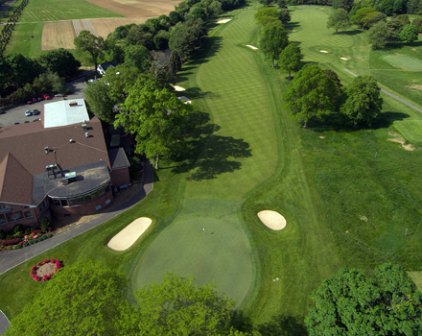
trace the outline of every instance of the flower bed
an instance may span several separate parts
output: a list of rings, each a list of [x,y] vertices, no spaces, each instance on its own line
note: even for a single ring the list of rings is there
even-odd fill
[[[38,281],[46,281],[52,278],[52,277],[62,266],[61,262],[57,259],[57,260],[53,259],[49,260],[50,259],[45,259],[44,261],[36,263],[38,264],[34,266],[31,269],[31,270],[30,274],[33,280]]]
[[[35,231],[30,234],[26,235],[21,238],[16,238],[9,240],[5,240],[1,241],[1,245],[5,247],[10,246],[9,248],[18,249],[29,246],[36,243],[41,241],[52,237],[53,235],[50,233],[44,232],[41,230],[33,230]],[[36,232],[39,231],[39,233]]]

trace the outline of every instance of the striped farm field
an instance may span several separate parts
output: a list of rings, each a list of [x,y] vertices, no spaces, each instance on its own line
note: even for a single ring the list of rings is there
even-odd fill
[[[73,49],[75,48],[73,41],[75,37],[74,29],[71,21],[58,21],[54,22],[45,22],[42,35],[42,50],[53,50],[58,48]]]

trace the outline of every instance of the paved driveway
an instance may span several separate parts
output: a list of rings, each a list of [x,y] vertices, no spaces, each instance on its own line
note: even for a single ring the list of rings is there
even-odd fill
[[[4,110],[0,116],[0,124],[3,126],[9,126],[14,124],[18,122],[20,123],[31,122],[40,118],[40,115],[35,115],[28,117],[25,116],[25,111],[30,109],[31,113],[34,109],[41,111],[45,103],[57,102],[63,99],[58,97],[54,97],[48,101],[44,100],[30,104],[23,104]],[[84,81],[84,77],[75,80],[67,83],[66,86],[70,87],[73,93],[69,95],[65,98],[69,100],[74,99],[84,99],[84,94],[83,92],[85,87]]]
[[[6,330],[9,325],[9,321],[2,311],[0,311],[0,335],[2,335]]]

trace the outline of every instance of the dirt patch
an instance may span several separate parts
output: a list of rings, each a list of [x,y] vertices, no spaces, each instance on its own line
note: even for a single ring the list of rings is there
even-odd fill
[[[126,0],[112,1],[114,0],[87,0],[91,3],[118,13],[127,17],[156,17],[162,14],[168,15],[181,1],[180,0],[172,1],[165,0],[159,1],[148,1]]]
[[[123,25],[127,25],[132,23],[139,24],[145,23],[145,21],[150,17],[140,17],[136,18],[114,18],[90,19],[90,21],[99,36],[105,38],[118,27]]]
[[[409,88],[415,90],[422,91],[422,85],[418,85],[414,84],[413,85],[407,86]]]
[[[401,144],[404,149],[408,151],[412,151],[416,149],[415,148],[412,144],[406,144],[404,139],[398,134],[397,133],[389,132],[389,136],[390,135],[394,137],[390,139],[387,139],[387,141],[390,141]]]
[[[56,272],[55,271],[56,264],[54,263],[48,262],[50,263],[46,263],[40,266],[36,269],[35,274],[36,275],[42,278],[43,278],[44,275],[49,275]]]
[[[319,136],[320,139],[325,139],[325,136]]]
[[[57,21],[55,22],[45,22],[43,27],[41,47],[42,50],[53,50],[58,48],[73,49],[75,48],[74,44],[74,40],[75,36],[72,21]]]

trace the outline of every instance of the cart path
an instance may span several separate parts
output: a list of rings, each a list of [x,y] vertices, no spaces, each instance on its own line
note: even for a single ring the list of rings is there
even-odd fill
[[[422,113],[422,109],[417,107],[414,105],[397,96],[386,90],[382,88],[381,87],[381,91],[386,94],[393,98],[410,107],[421,113]],[[347,69],[344,69],[345,71],[354,76],[357,77],[358,75],[354,73]]]
[[[96,227],[113,218],[135,205],[144,198],[153,188],[153,182],[154,170],[152,164],[148,160],[144,160],[144,173],[142,179],[142,188],[129,199],[116,208],[107,212],[100,214],[94,218],[79,225],[71,227],[69,229],[59,233],[51,238],[30,246],[17,250],[7,251],[0,253],[0,275],[20,264],[57,246],[91,229]]]

